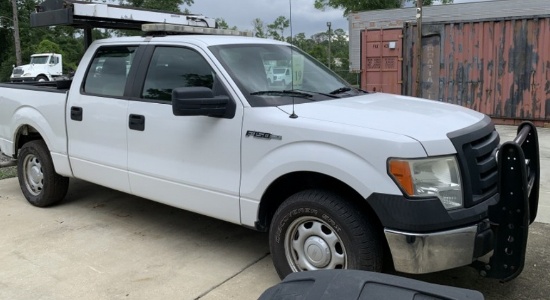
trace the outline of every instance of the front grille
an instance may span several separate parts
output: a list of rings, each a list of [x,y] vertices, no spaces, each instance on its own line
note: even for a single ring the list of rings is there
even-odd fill
[[[15,68],[13,71],[13,75],[20,75],[24,73],[23,69],[21,68]]]
[[[448,134],[457,151],[458,160],[461,169],[461,173],[464,191],[464,206],[469,207],[485,200],[492,196],[497,192],[498,186],[498,168],[495,153],[500,141],[499,136],[489,118],[488,117],[481,122],[465,129]]]

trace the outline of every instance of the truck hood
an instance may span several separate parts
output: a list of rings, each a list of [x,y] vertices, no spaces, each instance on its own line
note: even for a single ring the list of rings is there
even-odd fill
[[[22,65],[18,67],[25,71],[29,71],[34,69],[35,68],[41,68],[41,65],[36,65],[36,66],[32,64],[24,64],[26,65]]]
[[[21,65],[16,67],[12,72],[12,78],[14,74],[16,69],[22,70],[23,71],[19,71],[20,75],[25,75],[30,72],[36,71],[40,71],[46,68],[46,64],[28,64],[24,65]]]
[[[404,96],[381,93],[373,93],[360,96],[324,101],[314,102],[296,105],[294,109],[299,118],[306,118],[355,126],[404,135],[420,142],[426,151],[427,155],[443,155],[457,152],[447,136],[448,133],[471,126],[483,120],[485,115],[463,107],[431,100],[427,100]],[[292,113],[292,105],[287,105],[279,107],[288,114]]]

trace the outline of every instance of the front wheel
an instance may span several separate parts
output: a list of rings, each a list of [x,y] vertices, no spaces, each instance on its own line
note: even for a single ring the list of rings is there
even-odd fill
[[[18,162],[18,178],[21,189],[28,202],[35,206],[44,207],[51,205],[63,199],[67,193],[68,187],[69,179],[56,173],[53,164],[48,148],[43,140],[36,140],[25,143],[22,147],[19,153]]]
[[[366,215],[361,213],[357,208],[336,194],[320,190],[308,190],[297,193],[290,197],[277,209],[270,227],[270,248],[274,265],[281,279],[293,272],[328,269],[356,269],[372,271],[382,271],[382,247],[378,236],[373,227],[368,221]]]
[[[47,77],[44,75],[38,75],[35,79],[36,82],[45,82],[49,81],[48,77]]]

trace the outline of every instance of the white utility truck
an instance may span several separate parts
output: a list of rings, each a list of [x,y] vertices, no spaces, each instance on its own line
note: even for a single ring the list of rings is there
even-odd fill
[[[292,272],[325,269],[358,269],[380,271],[384,262],[405,273],[427,273],[468,265],[476,266],[482,275],[509,281],[523,269],[528,227],[537,214],[539,179],[538,139],[536,129],[530,122],[520,125],[516,139],[499,146],[499,137],[489,117],[470,109],[434,101],[381,93],[370,93],[352,87],[326,67],[289,43],[236,35],[235,31],[219,30],[193,23],[188,25],[144,24],[145,36],[116,38],[94,41],[83,57],[68,89],[14,84],[0,84],[0,151],[18,161],[19,180],[23,194],[30,203],[43,208],[63,200],[71,177],[77,178],[156,201],[269,233],[273,263],[281,278]],[[265,66],[275,62],[291,68],[292,80],[286,85],[270,86]],[[476,260],[493,250],[489,263]]]
[[[18,66],[13,69],[10,79],[13,82],[36,81],[41,82],[48,81],[52,81],[63,75],[62,55],[55,53],[43,53],[39,54],[32,54],[29,64]]]

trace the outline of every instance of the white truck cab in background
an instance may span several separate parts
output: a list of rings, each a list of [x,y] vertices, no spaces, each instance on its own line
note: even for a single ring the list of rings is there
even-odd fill
[[[12,82],[33,81],[53,81],[57,77],[61,76],[63,72],[62,55],[55,53],[42,53],[31,55],[30,63],[25,65],[15,67],[12,72],[10,79]]]

